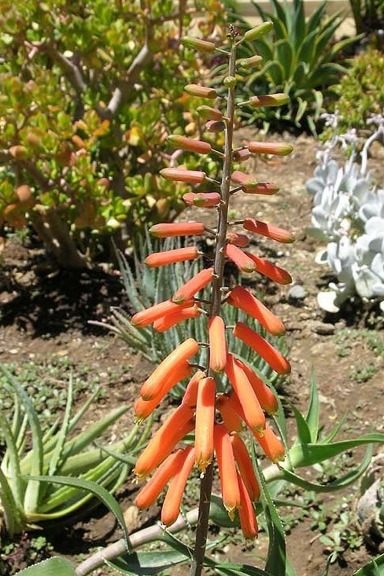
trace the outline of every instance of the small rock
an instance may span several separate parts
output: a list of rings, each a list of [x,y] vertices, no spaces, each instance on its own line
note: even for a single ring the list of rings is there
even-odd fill
[[[325,336],[335,334],[336,329],[334,324],[318,322],[314,322],[311,327],[312,331],[313,331],[317,334]]]
[[[288,299],[290,300],[294,300],[298,301],[300,300],[304,300],[307,295],[307,293],[305,289],[302,285],[296,284],[291,287],[288,292]]]

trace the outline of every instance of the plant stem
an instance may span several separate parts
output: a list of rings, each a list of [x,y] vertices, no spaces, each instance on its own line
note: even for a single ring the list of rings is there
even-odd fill
[[[223,170],[221,184],[221,201],[218,220],[218,230],[216,239],[214,265],[214,277],[212,289],[212,303],[210,316],[219,315],[221,308],[225,258],[225,251],[228,223],[228,217],[233,146],[233,134],[235,103],[234,96],[234,87],[228,88],[224,153]],[[213,464],[211,463],[207,468],[200,484],[199,516],[196,533],[194,555],[190,572],[190,576],[200,576],[203,568],[207,538],[209,515],[213,478]],[[230,37],[231,47],[229,56],[228,75],[235,76],[236,49],[233,37]]]

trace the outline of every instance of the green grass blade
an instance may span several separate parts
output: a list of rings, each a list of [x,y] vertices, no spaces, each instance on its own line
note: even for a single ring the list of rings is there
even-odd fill
[[[369,562],[364,566],[356,572],[355,572],[353,576],[384,576],[384,553]]]

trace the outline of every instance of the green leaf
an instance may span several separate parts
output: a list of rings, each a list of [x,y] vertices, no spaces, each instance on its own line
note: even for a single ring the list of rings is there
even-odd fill
[[[33,566],[31,566],[16,573],[15,576],[54,576],[76,576],[75,568],[70,561],[64,558],[58,557],[52,557]]]
[[[224,563],[220,564],[216,564],[214,567],[215,572],[220,575],[231,576],[272,576],[272,573],[266,571],[255,567],[243,564],[231,563]]]
[[[57,476],[53,477],[47,476],[35,476],[30,479],[40,482],[49,482],[78,488],[92,493],[102,501],[114,515],[123,530],[128,548],[129,550],[129,537],[123,514],[118,503],[112,495],[104,488],[93,481],[76,478]]]
[[[134,552],[131,554],[107,562],[108,565],[122,573],[138,576],[149,576],[161,573],[163,571],[190,559],[183,554],[173,550],[171,551],[160,551],[158,550],[154,552]]]
[[[313,371],[310,380],[310,400],[308,410],[306,416],[306,421],[308,425],[310,432],[312,442],[316,442],[318,437],[319,429],[320,408],[319,397],[316,383]]]
[[[376,558],[369,562],[356,572],[355,572],[353,576],[384,576],[384,553]]]
[[[231,528],[239,526],[238,516],[236,514],[234,520],[231,520],[228,513],[223,504],[222,499],[219,495],[211,494],[211,500],[209,517],[212,522],[221,527]]]

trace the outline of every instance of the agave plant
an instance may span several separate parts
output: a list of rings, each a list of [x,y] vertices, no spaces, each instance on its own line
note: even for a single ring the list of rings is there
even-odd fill
[[[321,113],[324,95],[324,89],[336,83],[341,74],[345,73],[347,67],[339,61],[340,53],[357,40],[357,36],[334,42],[334,35],[343,20],[340,12],[326,17],[326,2],[321,3],[315,11],[306,20],[303,0],[293,0],[292,4],[282,3],[277,0],[271,0],[274,12],[268,12],[253,0],[253,5],[264,22],[273,21],[273,34],[260,38],[253,42],[252,54],[255,48],[266,64],[257,67],[254,73],[249,75],[245,84],[246,92],[253,94],[260,93],[260,87],[267,93],[285,92],[289,97],[287,105],[271,112],[268,107],[269,117],[265,115],[265,111],[260,112],[260,108],[245,110],[250,122],[260,118],[270,123],[273,115],[277,122],[281,121],[299,127],[306,127],[315,133],[315,124]],[[249,55],[244,47],[244,59],[251,55],[251,48]]]
[[[82,507],[96,494],[102,497],[109,493],[113,493],[122,485],[135,461],[135,452],[145,443],[149,430],[140,430],[140,438],[136,425],[130,434],[116,443],[105,448],[95,446],[95,442],[100,440],[103,433],[121,417],[128,409],[125,405],[114,410],[95,423],[74,434],[82,417],[94,402],[98,394],[98,389],[74,416],[71,416],[72,398],[72,383],[69,381],[67,405],[62,421],[56,421],[46,433],[42,431],[37,412],[30,397],[18,381],[4,368],[0,368],[6,377],[6,388],[14,396],[13,413],[11,417],[3,411],[0,412],[0,432],[5,448],[0,468],[0,513],[6,530],[10,536],[32,528],[41,522],[63,518]],[[124,451],[129,453],[124,455],[124,461],[114,456]]]

